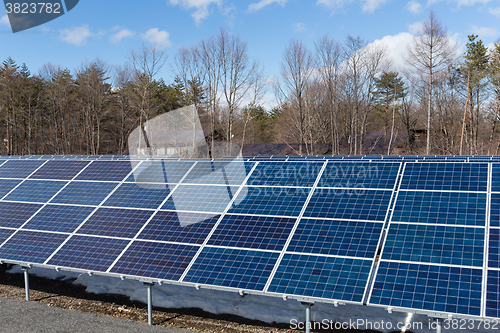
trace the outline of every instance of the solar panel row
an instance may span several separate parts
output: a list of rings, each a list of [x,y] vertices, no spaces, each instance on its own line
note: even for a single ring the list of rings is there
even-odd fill
[[[124,161],[38,160],[7,160],[0,169],[0,260],[183,283],[249,290],[267,294],[314,298],[321,301],[342,301],[426,311],[439,311],[468,316],[499,316],[500,194],[500,164],[449,162],[436,163],[341,161],[269,161],[265,162],[165,160]],[[483,279],[488,281],[486,291],[482,291]]]

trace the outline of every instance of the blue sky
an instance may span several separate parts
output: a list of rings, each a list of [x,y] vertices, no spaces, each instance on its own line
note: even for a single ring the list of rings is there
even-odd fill
[[[33,73],[37,73],[42,65],[49,62],[74,71],[83,63],[99,58],[112,65],[124,64],[131,50],[140,48],[143,43],[155,43],[164,48],[169,59],[159,75],[169,84],[174,76],[172,66],[174,57],[179,47],[189,46],[215,34],[223,27],[247,41],[250,56],[259,60],[263,64],[268,77],[277,74],[284,49],[291,38],[300,39],[312,50],[315,41],[327,33],[331,37],[341,41],[349,35],[359,36],[369,43],[379,40],[385,43],[396,66],[402,64],[400,54],[432,9],[453,38],[463,48],[470,33],[478,34],[486,45],[491,45],[500,38],[500,0],[318,0],[314,1],[296,0],[255,0],[245,1],[223,0],[174,0],[152,1],[80,0],[79,4],[70,12],[50,22],[23,32],[12,34],[4,8],[0,9],[0,62],[10,56],[19,64],[25,62]]]

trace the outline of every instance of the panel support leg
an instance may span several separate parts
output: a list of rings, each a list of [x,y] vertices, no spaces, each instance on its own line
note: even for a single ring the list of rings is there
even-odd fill
[[[442,322],[439,318],[435,320],[437,321],[436,329],[436,333],[442,333]]]
[[[29,275],[28,270],[29,272],[29,267],[23,266],[21,267],[24,272],[25,287],[26,301],[28,301],[30,300],[29,287]]]
[[[152,287],[154,284],[155,283],[146,282],[142,283],[146,286],[147,286],[147,290],[148,314],[148,324],[151,325],[152,325]]]
[[[306,333],[310,333],[311,331],[311,327],[310,312],[310,308],[315,304],[313,303],[302,302],[300,303],[306,307],[306,319],[305,323]]]

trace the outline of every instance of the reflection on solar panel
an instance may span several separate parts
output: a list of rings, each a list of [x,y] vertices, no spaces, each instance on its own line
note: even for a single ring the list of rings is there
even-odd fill
[[[240,249],[205,247],[183,281],[195,283],[244,289],[257,290],[262,291],[279,256],[279,253],[270,252],[252,251]]]
[[[169,283],[299,299],[303,301],[354,303],[445,317],[483,318],[500,316],[500,161],[497,157],[455,156],[268,156],[198,160],[141,156],[125,159],[121,156],[76,156],[40,156],[0,158],[0,261],[70,270],[84,271],[156,282]]]

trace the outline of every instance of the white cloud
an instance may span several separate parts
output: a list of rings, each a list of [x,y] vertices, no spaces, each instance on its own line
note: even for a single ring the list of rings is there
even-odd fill
[[[135,35],[135,32],[129,30],[125,28],[122,28],[122,29],[112,35],[111,34],[110,41],[115,44],[119,44],[123,38],[131,37]],[[121,29],[119,27],[115,27],[115,30]]]
[[[61,29],[60,31],[61,35],[60,38],[68,43],[73,44],[79,46],[84,45],[89,37],[91,37],[93,34],[90,30],[87,25],[83,25],[78,27],[74,27],[70,29]]]
[[[200,23],[202,19],[206,18],[209,14],[209,5],[215,4],[219,6],[222,4],[222,0],[169,0],[170,4],[175,6],[179,5],[189,10],[192,9],[196,9],[191,15],[194,19],[196,24]]]
[[[0,25],[5,25],[10,26],[10,23],[7,15],[5,15],[1,17],[0,20]]]
[[[423,26],[423,22],[418,21],[407,25],[408,26],[408,30],[411,34],[415,35],[419,34],[422,30]]]
[[[168,32],[163,30],[159,30],[158,28],[150,28],[146,33],[142,34],[141,35],[143,39],[145,39],[150,42],[162,47],[167,47],[171,46],[171,42],[169,39],[169,34]]]
[[[379,46],[383,45],[386,49],[387,53],[387,57],[392,61],[392,69],[397,71],[408,67],[407,63],[404,60],[403,56],[407,51],[407,47],[413,40],[413,35],[407,32],[403,32],[396,35],[388,35],[369,44],[368,46]]]
[[[257,11],[265,7],[274,3],[276,3],[283,7],[286,4],[287,0],[260,0],[260,1],[255,3],[251,3],[248,8],[248,11],[253,12]]]
[[[456,3],[458,8],[459,8],[462,6],[473,6],[477,4],[486,4],[490,2],[492,0],[449,0],[446,2],[451,3]],[[444,0],[428,0],[427,4],[430,6],[436,3],[443,1]]]
[[[408,2],[406,6],[406,9],[410,12],[414,14],[418,14],[420,13],[422,9],[422,5],[419,2],[415,1],[411,0],[413,1]]]
[[[338,9],[343,7],[349,4],[356,3],[360,3],[362,10],[366,12],[373,13],[376,9],[380,7],[387,2],[392,0],[317,0],[316,4],[324,5],[332,9]]]
[[[500,7],[496,8],[489,8],[489,12],[493,15],[498,16],[500,17]]]
[[[295,32],[302,32],[306,30],[305,25],[303,22],[293,23],[293,28]]]
[[[478,35],[478,36],[483,38],[486,37],[494,37],[498,36],[498,31],[494,28],[483,27],[479,27],[475,25],[471,25],[470,29],[472,33]]]

